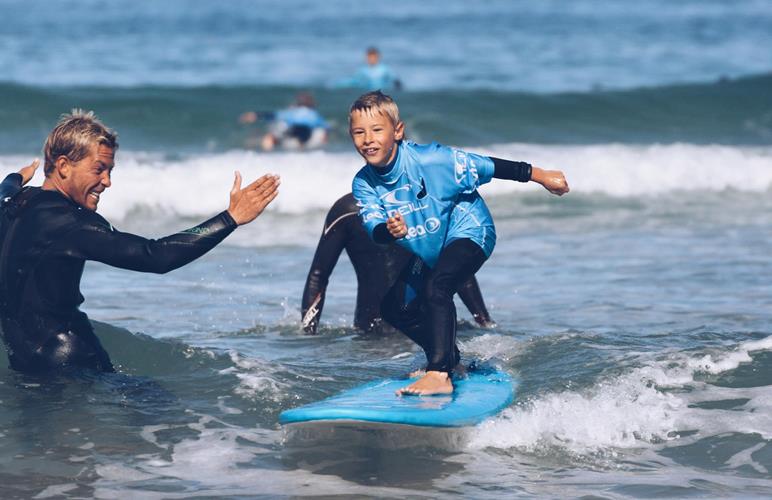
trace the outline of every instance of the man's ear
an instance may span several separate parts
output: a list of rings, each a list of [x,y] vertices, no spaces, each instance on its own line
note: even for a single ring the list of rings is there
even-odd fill
[[[404,137],[404,124],[401,120],[396,124],[395,129],[395,139],[398,141],[403,139]]]
[[[66,178],[69,176],[71,168],[72,168],[70,160],[67,156],[61,155],[55,160],[54,164],[55,168],[55,172],[62,178]]]

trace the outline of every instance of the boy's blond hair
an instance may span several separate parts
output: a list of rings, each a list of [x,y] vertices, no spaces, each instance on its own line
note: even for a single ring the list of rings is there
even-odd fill
[[[394,100],[389,96],[378,90],[363,94],[351,105],[349,113],[349,125],[351,125],[351,115],[356,111],[362,112],[371,115],[377,113],[387,116],[395,127],[400,122],[399,109]]]
[[[47,137],[44,147],[44,153],[45,159],[44,172],[47,177],[55,170],[55,160],[61,156],[65,156],[73,162],[78,162],[87,156],[93,143],[104,145],[114,150],[118,149],[117,133],[106,127],[96,116],[93,111],[86,111],[79,109],[74,109],[68,114],[63,114],[55,127]]]

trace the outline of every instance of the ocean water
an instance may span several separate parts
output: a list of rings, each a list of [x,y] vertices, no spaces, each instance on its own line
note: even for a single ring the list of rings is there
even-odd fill
[[[144,275],[89,262],[82,283],[88,312],[119,373],[37,377],[12,372],[0,356],[0,497],[5,498],[686,498],[766,498],[772,495],[772,90],[772,5],[769,1],[515,2],[394,2],[368,5],[353,2],[43,1],[2,0],[0,9],[0,175],[13,171],[35,157],[58,115],[76,106],[94,110],[121,135],[113,185],[103,196],[98,210],[120,229],[157,237],[195,224],[226,207],[234,169],[250,179],[268,171],[282,175],[281,194],[263,215],[200,260],[164,276]],[[411,138],[564,170],[573,192],[559,199],[534,186],[496,180],[480,189],[496,220],[499,242],[477,277],[497,328],[480,330],[459,302],[462,356],[490,361],[519,379],[518,398],[508,409],[477,426],[459,430],[334,428],[294,432],[278,426],[278,413],[381,376],[399,376],[423,362],[417,348],[400,335],[369,336],[351,328],[357,283],[345,255],[330,280],[320,335],[306,337],[300,329],[300,296],[326,211],[344,193],[362,162],[347,141],[346,110],[358,91],[329,88],[328,82],[355,70],[368,44],[377,44],[406,86],[396,95]],[[259,152],[246,145],[261,130],[240,128],[235,119],[242,110],[283,107],[300,89],[310,89],[334,127],[329,145],[311,152]]]

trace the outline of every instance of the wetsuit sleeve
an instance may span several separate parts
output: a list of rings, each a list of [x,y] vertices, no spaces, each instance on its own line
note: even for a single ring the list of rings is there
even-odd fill
[[[385,224],[387,220],[387,214],[374,190],[359,173],[354,179],[352,186],[353,195],[358,204],[359,210],[359,215],[362,223],[369,236],[374,241],[378,242],[374,237],[374,232],[377,226],[381,224]]]
[[[473,276],[463,284],[462,284],[457,293],[478,324],[485,326],[490,325],[492,321],[485,305],[476,277]]]
[[[302,297],[302,327],[306,333],[316,334],[324,303],[328,282],[341,253],[345,247],[349,232],[348,229],[351,223],[359,223],[357,216],[356,206],[349,203],[344,205],[345,198],[338,201],[327,214],[323,231],[317,246],[305,285]]]
[[[21,190],[22,186],[22,178],[21,174],[17,173],[10,173],[0,184],[0,202],[4,203],[6,199],[13,196]]]
[[[63,238],[61,250],[71,255],[125,269],[162,274],[178,268],[200,257],[218,244],[238,226],[226,210],[214,217],[194,227],[157,240],[145,238],[113,229],[109,223],[93,212],[87,215],[92,219],[80,225]]]
[[[528,182],[531,180],[532,168],[531,164],[524,162],[518,162],[491,157],[494,167],[493,178],[514,180],[520,182]]]

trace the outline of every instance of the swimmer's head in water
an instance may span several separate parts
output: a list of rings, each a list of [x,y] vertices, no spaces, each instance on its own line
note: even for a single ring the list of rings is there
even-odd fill
[[[366,52],[366,59],[368,64],[372,66],[378,64],[380,57],[380,53],[378,49],[374,47],[369,47]]]
[[[295,102],[296,105],[299,106],[311,108],[316,108],[316,102],[313,95],[308,92],[301,92],[296,95]]]
[[[44,152],[45,158],[44,171],[47,177],[53,172],[56,160],[63,156],[74,162],[78,162],[90,153],[93,144],[101,144],[115,151],[118,147],[117,134],[105,126],[91,110],[87,112],[79,109],[73,109],[71,113],[62,115],[58,123],[48,136],[44,146]]]
[[[379,91],[374,91],[363,95],[352,104],[349,115],[350,134],[355,147],[368,164],[378,167],[384,167],[393,160],[396,154],[398,142],[404,139],[404,125],[399,116],[399,110],[393,99]]]

